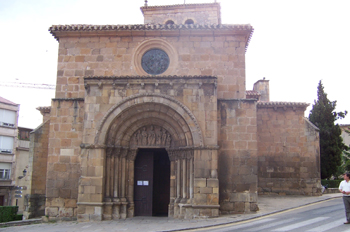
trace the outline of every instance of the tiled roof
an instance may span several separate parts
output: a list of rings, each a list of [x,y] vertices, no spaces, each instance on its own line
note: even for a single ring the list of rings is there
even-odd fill
[[[246,95],[253,96],[260,96],[261,94],[259,92],[252,90],[246,90]]]
[[[18,104],[12,102],[0,96],[0,102],[3,103],[11,105],[18,106]]]
[[[130,30],[190,30],[194,29],[199,30],[241,30],[251,30],[254,28],[249,24],[215,24],[211,25],[193,24],[147,24],[125,25],[98,25],[76,24],[71,25],[54,25],[49,28],[50,33],[54,35],[55,31],[107,31]]]
[[[203,3],[197,4],[193,3],[195,4],[182,4],[166,5],[161,5],[149,6],[145,6],[141,7],[141,9],[146,8],[164,8],[181,7],[197,7],[206,6],[221,5],[218,3]]]
[[[306,107],[310,105],[308,103],[294,102],[269,102],[259,101],[258,103],[257,101],[257,106],[260,107]]]
[[[108,32],[112,33],[116,32],[115,36],[118,35],[118,32],[123,32],[128,31],[135,32],[160,31],[165,31],[163,32],[173,31],[177,32],[184,31],[194,31],[198,32],[213,31],[219,34],[226,31],[227,32],[232,31],[250,33],[247,42],[247,47],[254,31],[253,27],[249,24],[214,24],[210,25],[194,24],[167,24],[169,25],[161,24],[147,24],[125,25],[96,25],[76,24],[73,25],[54,25],[49,28],[50,33],[58,40],[59,36],[58,34],[61,33],[67,34],[68,33],[74,33],[81,36],[84,35],[88,36],[88,34],[93,33]],[[132,36],[132,34],[129,35]]]

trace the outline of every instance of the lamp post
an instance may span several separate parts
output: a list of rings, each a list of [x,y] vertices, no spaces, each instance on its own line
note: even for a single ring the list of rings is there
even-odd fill
[[[25,177],[27,173],[27,170],[25,168],[23,171],[23,176],[19,176],[18,179],[21,179]]]

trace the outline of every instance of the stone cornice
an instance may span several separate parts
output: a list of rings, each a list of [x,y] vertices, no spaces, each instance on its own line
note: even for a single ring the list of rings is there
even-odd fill
[[[167,84],[171,85],[176,84],[197,84],[200,86],[203,84],[213,84],[216,89],[217,83],[217,77],[211,76],[153,76],[148,76],[110,76],[88,77],[84,77],[84,83],[86,90],[89,90],[89,87],[93,85],[97,85],[101,88],[105,85],[111,85],[114,87],[118,85],[127,85],[134,84],[138,85],[153,84],[157,86],[161,84]]]
[[[218,101],[241,101],[245,102],[243,101],[250,102],[255,102],[258,100],[256,99],[249,99],[251,98],[243,99],[244,98],[240,99],[225,99],[219,98]]]
[[[279,109],[277,108],[282,108],[285,110],[287,110],[287,108],[291,108],[294,110],[298,109],[297,108],[301,109],[306,110],[306,109],[309,105],[308,103],[296,102],[264,102],[261,101],[257,102],[257,108],[272,108],[275,110]]]
[[[175,80],[182,79],[212,79],[216,80],[218,78],[215,76],[183,76],[171,75],[167,76],[155,75],[149,75],[147,76],[88,76],[84,77],[84,80],[120,80],[139,79],[164,79],[168,80],[175,79]]]
[[[174,24],[170,25],[160,24],[148,24],[126,25],[97,25],[76,24],[72,25],[54,25],[49,28],[49,32],[58,40],[62,37],[75,37],[108,36],[122,37],[129,36],[158,37],[190,36],[223,36],[242,35],[246,37],[246,48],[247,48],[254,29],[250,24],[216,24],[212,25],[190,24]]]
[[[42,113],[40,114],[49,113],[50,113],[51,109],[51,106],[46,106],[44,107],[37,107],[36,109]]]
[[[54,98],[51,100],[56,101],[84,101],[84,98]]]

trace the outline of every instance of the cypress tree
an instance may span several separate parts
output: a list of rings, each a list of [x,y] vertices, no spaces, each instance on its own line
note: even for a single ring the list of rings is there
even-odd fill
[[[320,129],[319,133],[320,139],[320,147],[321,169],[321,178],[324,179],[330,178],[331,176],[336,174],[338,168],[341,164],[342,158],[342,152],[346,147],[342,139],[341,134],[341,130],[338,124],[334,123],[338,119],[344,118],[348,111],[342,112],[335,112],[336,105],[336,101],[331,102],[327,97],[327,95],[324,91],[324,88],[320,80],[317,89],[317,100],[315,100],[309,115],[309,120]]]

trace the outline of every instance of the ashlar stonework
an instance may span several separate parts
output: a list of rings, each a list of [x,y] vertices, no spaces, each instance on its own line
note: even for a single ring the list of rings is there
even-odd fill
[[[59,43],[56,95],[52,102],[50,111],[46,110],[45,119],[49,126],[47,150],[41,149],[43,158],[47,159],[46,184],[46,203],[45,214],[51,219],[76,218],[80,221],[115,220],[137,216],[165,215],[175,218],[200,218],[213,217],[223,214],[258,211],[258,194],[289,194],[320,195],[320,176],[318,130],[302,116],[308,104],[300,103],[269,102],[269,80],[258,80],[252,90],[247,91],[245,85],[245,53],[254,28],[250,25],[221,25],[220,3],[164,5],[140,7],[145,19],[144,25],[54,25],[49,30]],[[166,62],[158,62],[164,55],[168,57]],[[157,48],[161,53],[147,53]],[[142,62],[146,63],[147,68],[142,66]]]

